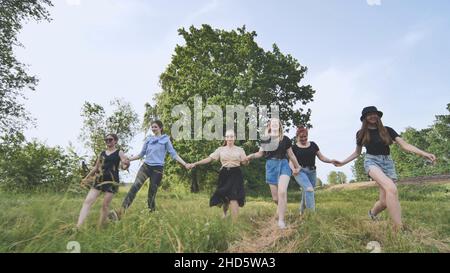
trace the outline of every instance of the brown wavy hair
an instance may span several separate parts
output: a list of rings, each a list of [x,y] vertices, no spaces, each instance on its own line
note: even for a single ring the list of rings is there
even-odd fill
[[[357,140],[359,144],[360,142],[363,146],[368,144],[370,141],[369,124],[365,118],[362,123],[361,129],[358,131],[357,136]],[[383,124],[381,120],[381,118],[378,118],[376,125],[377,128],[379,132],[381,138],[383,142],[387,145],[389,145],[393,143],[393,141],[387,130]]]

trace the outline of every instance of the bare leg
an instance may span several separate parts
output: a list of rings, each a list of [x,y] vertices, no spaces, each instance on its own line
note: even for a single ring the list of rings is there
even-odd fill
[[[238,202],[235,200],[231,200],[230,203],[230,207],[232,219],[233,223],[237,221],[239,208]]]
[[[399,230],[402,226],[401,213],[401,209],[398,197],[398,193],[397,188],[393,181],[388,177],[384,174],[382,170],[376,167],[370,167],[369,174],[384,191],[386,196],[386,206],[391,217],[394,223],[395,230]]]
[[[229,207],[229,203],[224,203],[223,206],[223,218],[225,218],[227,216],[227,212]]]
[[[106,223],[107,216],[109,211],[109,206],[111,202],[114,195],[114,194],[109,192],[105,192],[104,200],[103,201],[100,216],[99,222],[98,226],[101,227]]]
[[[379,195],[379,200],[376,202],[371,210],[371,213],[375,216],[387,208],[386,203],[386,192],[382,189],[384,188],[379,187],[380,194]]]
[[[272,198],[275,204],[277,204],[277,210],[275,214],[275,218],[278,219],[278,186],[276,185],[269,184],[271,192]]]
[[[100,193],[100,191],[92,188],[88,193],[88,194],[86,198],[83,203],[78,220],[76,227],[79,229],[85,220],[88,214],[90,209],[95,202]]]
[[[287,190],[290,178],[289,176],[285,175],[281,175],[279,179],[278,188],[278,209],[279,223],[282,222],[284,223],[285,218],[285,214],[287,206]]]

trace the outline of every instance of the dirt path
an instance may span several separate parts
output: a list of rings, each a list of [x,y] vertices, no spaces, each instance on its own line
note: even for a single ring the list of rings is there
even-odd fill
[[[290,237],[296,231],[297,225],[295,224],[289,225],[286,229],[282,230],[278,228],[276,219],[274,217],[256,222],[254,222],[254,226],[257,234],[248,234],[244,235],[242,239],[233,243],[229,248],[227,252],[234,253],[261,253],[272,252],[272,249],[281,241]],[[284,247],[283,248],[282,252],[291,253],[295,251],[295,242],[293,242]],[[278,249],[277,252],[280,252]]]

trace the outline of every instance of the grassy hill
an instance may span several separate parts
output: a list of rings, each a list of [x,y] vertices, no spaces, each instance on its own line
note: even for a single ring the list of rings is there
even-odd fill
[[[79,242],[82,252],[370,252],[368,244],[379,244],[382,252],[450,252],[450,181],[438,184],[400,185],[399,190],[404,222],[409,227],[409,231],[393,234],[387,212],[382,212],[380,221],[374,222],[368,219],[367,212],[377,198],[378,192],[376,187],[360,187],[336,190],[318,190],[316,195],[317,213],[303,216],[298,215],[299,191],[289,192],[289,210],[287,216],[288,230],[277,230],[275,219],[275,206],[268,197],[248,197],[246,206],[240,210],[240,218],[236,224],[232,224],[230,218],[222,219],[220,208],[208,208],[209,195],[202,194],[159,192],[157,198],[157,212],[149,213],[146,208],[146,188],[142,189],[123,220],[101,229],[96,228],[101,202],[97,201],[83,229],[77,233],[72,230],[80,209],[84,196],[69,194],[18,194],[0,193],[0,252],[68,252],[68,242],[74,241]],[[123,190],[113,199],[113,206],[118,208],[124,196]]]

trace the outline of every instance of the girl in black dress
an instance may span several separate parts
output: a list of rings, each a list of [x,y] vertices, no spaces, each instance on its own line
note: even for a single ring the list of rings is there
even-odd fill
[[[199,165],[207,164],[215,160],[220,160],[222,165],[219,175],[217,188],[210,200],[210,206],[223,206],[224,219],[227,215],[228,208],[230,208],[233,222],[237,221],[239,207],[243,207],[245,203],[245,196],[243,176],[240,166],[248,164],[248,163],[244,149],[235,145],[236,135],[233,130],[229,130],[226,132],[224,145],[218,148],[208,157],[192,164],[188,164],[187,168],[191,169]]]
[[[116,146],[119,137],[115,134],[108,134],[105,138],[107,149],[100,154],[94,167],[86,177],[86,178],[94,176],[96,174],[95,180],[82,206],[76,227],[80,228],[87,216],[90,209],[102,191],[105,193],[99,221],[99,226],[102,226],[105,222],[108,214],[109,206],[112,200],[114,194],[118,192],[119,178],[119,166],[122,161],[123,167],[125,170],[129,165],[129,161],[123,151],[119,150]]]

